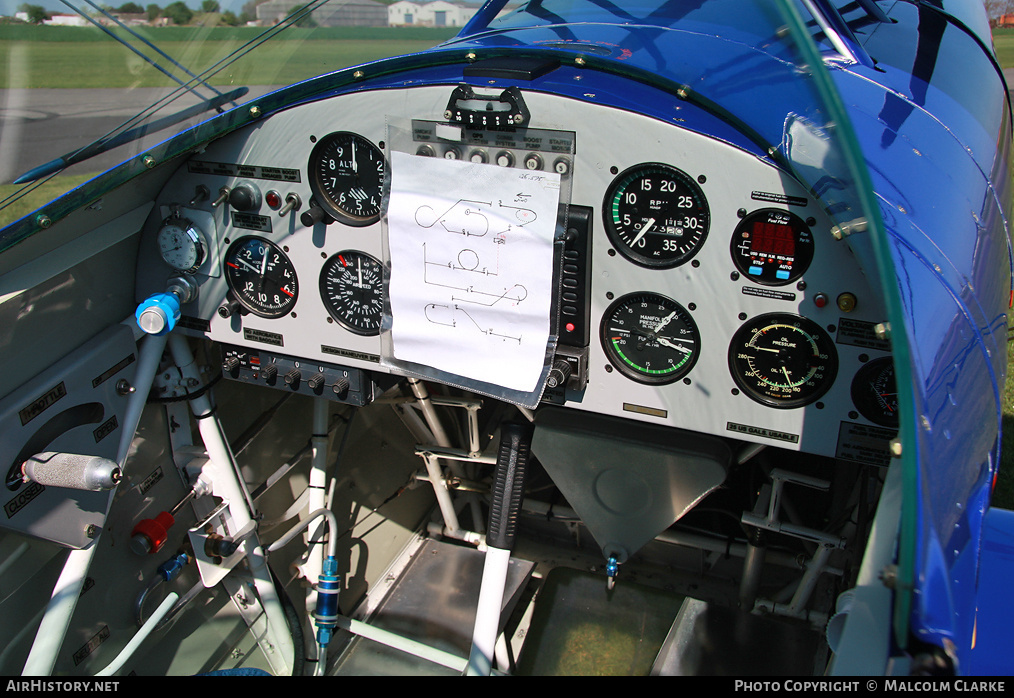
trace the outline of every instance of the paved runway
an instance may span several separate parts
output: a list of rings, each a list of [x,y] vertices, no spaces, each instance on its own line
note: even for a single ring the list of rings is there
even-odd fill
[[[33,167],[65,155],[107,134],[128,119],[169,94],[172,90],[159,88],[110,89],[46,89],[0,90],[0,183],[8,183]],[[190,126],[213,116],[214,112],[206,112],[202,117],[189,120],[133,143],[127,144],[67,169],[66,174],[101,172]],[[178,112],[200,102],[196,96],[188,93],[172,102],[156,115],[155,119]],[[277,88],[263,86],[251,88],[242,101],[249,101]],[[202,97],[214,96],[209,90],[201,90]]]

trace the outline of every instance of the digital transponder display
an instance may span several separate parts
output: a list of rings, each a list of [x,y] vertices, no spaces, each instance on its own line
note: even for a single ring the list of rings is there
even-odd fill
[[[802,276],[808,268],[813,258],[813,238],[809,228],[803,220],[791,212],[774,209],[762,209],[745,216],[737,227],[731,241],[731,252],[735,265],[742,275],[751,281],[765,285],[782,285],[794,282]]]

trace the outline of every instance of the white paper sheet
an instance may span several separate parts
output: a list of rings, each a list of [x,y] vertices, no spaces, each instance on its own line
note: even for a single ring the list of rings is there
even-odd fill
[[[392,317],[393,358],[430,367],[459,376],[525,392],[535,391],[544,365],[549,334],[553,268],[553,242],[559,202],[560,178],[557,173],[533,172],[487,164],[414,156],[394,151],[391,162],[391,191],[388,215],[391,273],[388,291]]]

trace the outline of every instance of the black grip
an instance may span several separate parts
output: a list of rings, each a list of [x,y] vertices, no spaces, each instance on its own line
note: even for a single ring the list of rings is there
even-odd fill
[[[492,501],[490,506],[488,530],[486,539],[489,546],[510,551],[513,547],[519,514],[524,494],[524,482],[534,428],[531,424],[504,423],[501,427],[501,438],[493,484]]]

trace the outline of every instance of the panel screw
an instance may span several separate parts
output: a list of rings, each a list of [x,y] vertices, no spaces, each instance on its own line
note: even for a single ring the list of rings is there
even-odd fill
[[[261,115],[261,111],[260,107],[255,105],[249,108],[249,114],[251,118],[257,118]]]
[[[145,155],[142,160],[145,167],[149,169],[153,168],[156,164],[156,161],[154,157],[150,155]]]
[[[584,66],[586,63],[585,58],[581,56],[577,56],[575,59],[575,64],[579,66]]]
[[[353,73],[353,77],[356,79],[362,79],[365,75],[363,71],[358,70]]]
[[[38,226],[44,229],[48,228],[52,225],[52,221],[46,214],[41,214],[36,218],[36,222]]]

